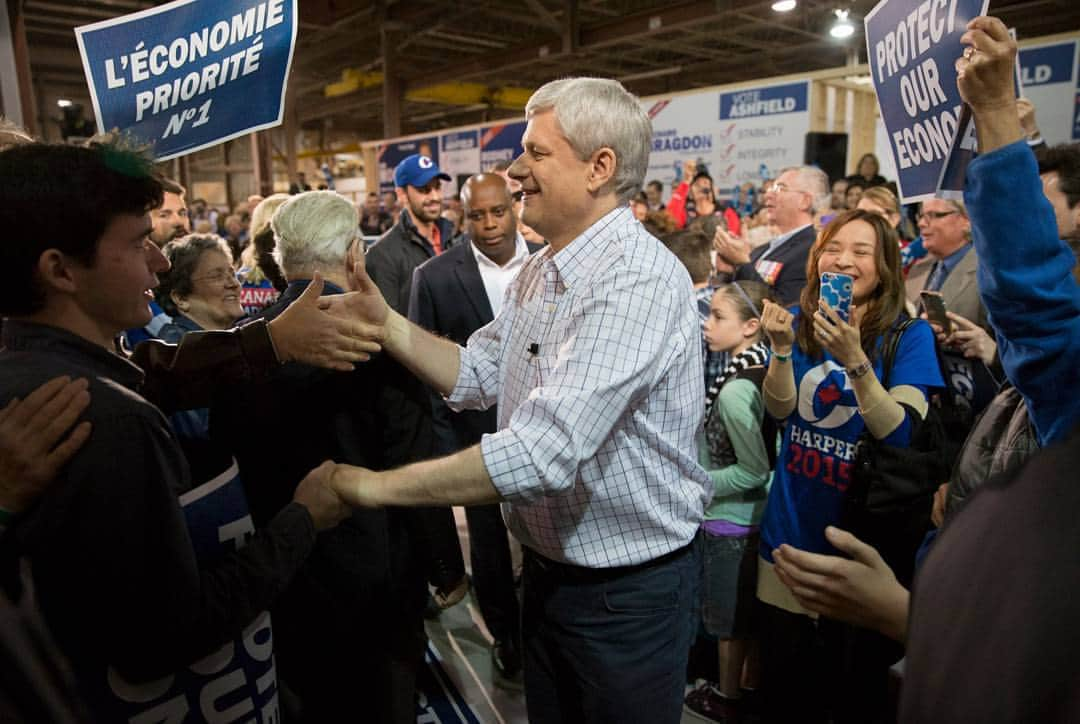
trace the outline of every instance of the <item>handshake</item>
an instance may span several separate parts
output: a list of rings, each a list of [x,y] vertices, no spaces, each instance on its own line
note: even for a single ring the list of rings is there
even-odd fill
[[[311,516],[316,530],[320,531],[332,528],[347,518],[355,507],[372,504],[366,503],[358,493],[360,485],[372,472],[361,468],[340,464],[327,460],[311,471],[300,481],[293,495],[293,501],[304,506]]]

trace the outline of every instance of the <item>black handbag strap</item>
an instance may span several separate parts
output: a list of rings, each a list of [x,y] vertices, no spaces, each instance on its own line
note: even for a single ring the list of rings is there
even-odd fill
[[[902,321],[890,330],[884,344],[884,350],[882,360],[882,376],[881,383],[883,388],[889,390],[889,382],[895,358],[902,336],[907,329],[915,324],[917,320],[915,318],[907,317]]]

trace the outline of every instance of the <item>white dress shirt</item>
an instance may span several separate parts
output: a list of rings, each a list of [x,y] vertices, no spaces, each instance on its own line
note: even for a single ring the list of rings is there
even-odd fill
[[[474,243],[469,242],[477,262],[479,270],[494,317],[499,315],[507,287],[523,266],[529,255],[528,247],[522,235],[518,233],[516,239],[514,256],[504,265],[500,266],[483,253]]]
[[[503,508],[508,527],[521,542],[549,559],[598,569],[647,562],[690,543],[698,529],[711,494],[711,480],[697,462],[695,436],[702,424],[704,391],[698,315],[691,281],[683,265],[636,221],[627,207],[619,207],[603,217],[557,254],[549,247],[530,256],[509,287],[502,312],[493,322],[474,333],[462,351],[458,381],[447,401],[451,409],[482,409],[498,403],[498,432],[483,436],[480,451],[496,489],[508,501]]]

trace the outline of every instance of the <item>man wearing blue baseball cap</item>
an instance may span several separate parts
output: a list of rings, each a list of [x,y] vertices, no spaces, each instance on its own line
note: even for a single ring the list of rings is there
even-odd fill
[[[441,181],[450,181],[451,177],[440,170],[430,156],[415,154],[407,157],[399,163],[394,172],[395,190],[401,212],[396,224],[371,246],[366,259],[367,271],[393,309],[403,315],[407,314],[413,269],[450,246],[452,241],[453,224],[439,216],[442,210]]]

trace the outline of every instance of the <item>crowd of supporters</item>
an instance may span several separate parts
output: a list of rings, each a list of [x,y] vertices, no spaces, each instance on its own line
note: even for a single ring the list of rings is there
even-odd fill
[[[0,215],[6,283],[0,290],[0,719],[7,721],[416,721],[417,679],[427,641],[423,622],[473,592],[489,632],[496,683],[525,691],[531,721],[677,721],[685,713],[713,722],[1076,721],[1077,528],[1072,516],[1080,436],[1080,145],[1032,144],[1033,110],[1013,97],[1014,42],[998,19],[981,17],[969,25],[956,77],[979,133],[962,200],[936,198],[905,208],[870,153],[844,179],[801,165],[724,199],[706,169],[689,160],[672,189],[643,178],[647,121],[619,83],[581,78],[547,84],[530,101],[523,157],[470,178],[451,201],[443,201],[448,177],[427,156],[411,155],[395,169],[392,195],[368,194],[360,205],[299,179],[289,194],[249,198],[225,214],[158,173],[143,152],[111,135],[78,146],[40,143],[9,124],[0,126]],[[470,578],[450,504],[468,504]],[[513,566],[516,545],[524,546],[524,571]]]

